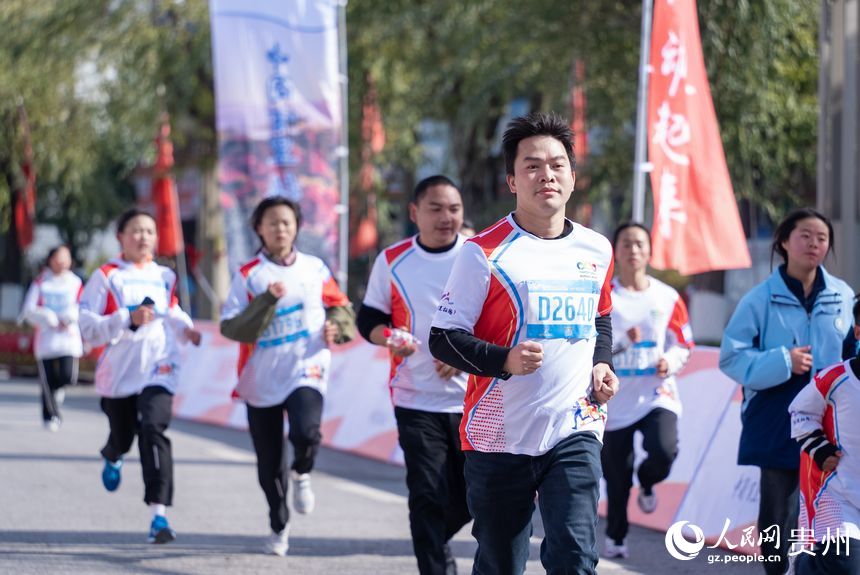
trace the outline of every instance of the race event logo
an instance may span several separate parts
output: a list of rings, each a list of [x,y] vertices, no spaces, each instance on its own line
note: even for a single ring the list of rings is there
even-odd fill
[[[682,528],[689,522],[685,521],[681,521],[674,524],[668,529],[665,539],[665,544],[668,552],[675,558],[681,560],[690,560],[696,557],[705,544],[704,535],[701,529],[693,524],[689,524],[689,528],[693,531],[696,539],[695,542],[691,542],[686,539],[682,532]]]

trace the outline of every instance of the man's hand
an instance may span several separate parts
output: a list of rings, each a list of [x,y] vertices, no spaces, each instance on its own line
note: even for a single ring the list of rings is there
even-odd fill
[[[390,344],[386,344],[386,345],[392,354],[399,357],[407,357],[411,355],[417,351],[417,345],[413,342],[407,342],[397,346]]]
[[[460,370],[446,364],[434,358],[434,365],[436,372],[439,377],[443,379],[448,380],[460,374]]]
[[[333,321],[327,320],[324,325],[323,334],[324,340],[326,344],[326,347],[330,348],[334,343],[339,331],[337,326]]]
[[[155,319],[155,313],[152,305],[139,305],[130,315],[130,320],[132,325],[138,327],[145,325],[151,322]]]
[[[606,363],[598,363],[593,367],[592,374],[592,398],[600,404],[604,404],[615,395],[619,387],[619,380],[615,374]]]
[[[532,341],[523,341],[515,346],[509,351],[503,367],[503,370],[513,375],[527,375],[533,373],[542,366],[543,352],[542,347],[539,343]]]
[[[669,367],[668,363],[666,359],[661,357],[658,361],[656,368],[656,375],[661,378],[666,378],[669,374]]]
[[[184,332],[184,336],[195,346],[199,346],[201,342],[202,336],[201,332],[191,328],[185,328]]]
[[[823,462],[822,471],[827,472],[835,470],[839,463],[842,456],[842,452],[838,450],[835,454],[829,457]]]
[[[641,330],[637,325],[628,329],[626,333],[628,337],[632,343],[639,343],[642,339]]]

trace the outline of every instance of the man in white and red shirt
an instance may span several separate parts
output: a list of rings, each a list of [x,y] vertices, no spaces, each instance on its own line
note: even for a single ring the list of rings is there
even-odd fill
[[[430,325],[455,259],[466,239],[458,234],[463,218],[463,207],[459,190],[449,178],[437,174],[418,182],[409,209],[410,217],[420,232],[387,248],[376,258],[357,320],[358,331],[371,343],[388,347],[391,355],[390,389],[406,466],[412,540],[420,574],[445,574],[454,560],[447,543],[460,528],[471,520],[466,503],[463,473],[464,456],[459,444],[459,427],[462,416],[467,375],[431,357],[428,345]],[[394,327],[411,334],[413,340],[401,344],[386,334]]]
[[[805,539],[813,549],[800,551],[801,541],[793,543],[790,553],[795,555],[794,572],[799,575],[826,573],[860,573],[860,555],[849,552],[860,545],[860,459],[855,448],[860,449],[860,431],[855,420],[860,411],[860,355],[824,369],[805,387],[801,390],[789,406],[791,418],[791,434],[801,446],[799,536],[793,539]],[[853,312],[855,325],[853,331],[855,338],[860,341],[860,299],[855,298]]]
[[[516,211],[465,243],[456,261],[433,322],[430,339],[431,352],[438,359],[470,373],[461,428],[469,508],[476,520],[472,531],[478,542],[474,572],[523,573],[527,559],[535,494],[538,498],[546,534],[540,557],[546,572],[594,573],[598,558],[596,536],[601,441],[606,413],[604,405],[619,385],[611,366],[611,304],[612,250],[608,239],[565,218],[565,205],[573,190],[575,179],[571,132],[567,123],[554,115],[534,114],[511,121],[503,138],[508,187],[516,196]]]

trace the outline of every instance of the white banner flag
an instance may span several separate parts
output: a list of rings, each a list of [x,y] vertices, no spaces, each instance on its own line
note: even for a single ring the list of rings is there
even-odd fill
[[[343,110],[341,76],[339,64],[338,1],[332,0],[210,0],[218,141],[218,181],[225,215],[229,262],[232,270],[251,257],[259,246],[259,241],[249,223],[251,213],[258,202],[266,196],[279,195],[298,201],[302,207],[304,222],[297,241],[300,250],[322,257],[335,272],[346,266],[338,260],[340,185],[338,165],[345,145],[342,128]]]

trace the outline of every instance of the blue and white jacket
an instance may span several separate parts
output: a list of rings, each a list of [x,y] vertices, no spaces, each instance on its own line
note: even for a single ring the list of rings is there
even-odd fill
[[[824,289],[818,294],[810,314],[790,290],[777,269],[763,282],[755,287],[741,299],[724,332],[720,353],[720,370],[743,386],[742,420],[743,424],[739,449],[738,464],[777,469],[799,469],[799,448],[792,438],[788,406],[797,394],[811,379],[816,372],[841,360],[844,340],[853,326],[852,307],[854,293],[845,282],[829,274],[822,266],[819,271],[824,280]],[[799,376],[791,373],[790,348],[810,345],[814,366],[810,373]]]

